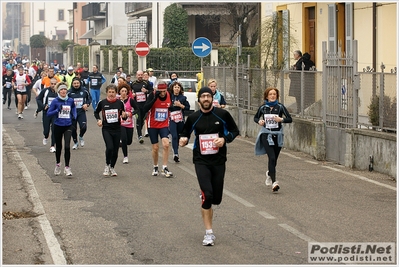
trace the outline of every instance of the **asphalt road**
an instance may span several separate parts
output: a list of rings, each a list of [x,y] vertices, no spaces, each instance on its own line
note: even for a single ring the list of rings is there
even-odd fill
[[[305,154],[284,149],[278,161],[277,174],[281,189],[277,194],[264,184],[267,167],[267,156],[254,156],[254,138],[239,137],[228,146],[228,157],[224,196],[221,205],[215,207],[213,229],[216,236],[215,247],[202,247],[204,229],[200,213],[199,189],[192,162],[192,151],[188,148],[180,148],[181,163],[174,163],[170,152],[169,168],[174,174],[173,178],[151,176],[152,167],[151,146],[148,137],[142,145],[138,143],[135,131],[133,144],[129,148],[129,164],[122,164],[123,155],[121,149],[116,167],[117,177],[107,178],[102,175],[105,163],[105,148],[100,128],[96,126],[92,108],[88,112],[88,130],[85,136],[85,147],[72,151],[71,162],[73,177],[54,176],[55,154],[49,152],[49,147],[42,144],[42,126],[39,117],[34,120],[33,115],[36,104],[32,103],[30,108],[24,112],[25,118],[18,121],[15,111],[2,108],[3,128],[2,153],[3,157],[3,264],[73,264],[77,265],[100,264],[160,265],[178,264],[191,265],[214,264],[264,265],[277,264],[308,264],[308,242],[396,242],[397,232],[396,182],[390,177],[378,173],[353,170],[327,162],[317,161]],[[12,218],[4,219],[9,214],[20,215]]]

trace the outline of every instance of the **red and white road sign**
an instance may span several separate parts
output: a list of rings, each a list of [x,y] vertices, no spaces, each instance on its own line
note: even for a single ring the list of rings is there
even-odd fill
[[[145,42],[141,42],[137,43],[135,47],[135,51],[138,56],[140,56],[144,57],[148,55],[150,51],[150,49],[149,45]]]

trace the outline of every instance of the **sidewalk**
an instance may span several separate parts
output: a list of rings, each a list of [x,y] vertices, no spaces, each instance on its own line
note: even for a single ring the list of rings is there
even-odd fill
[[[2,183],[2,234],[3,238],[2,249],[3,256],[2,265],[9,264],[53,264],[51,258],[47,252],[45,241],[42,230],[38,222],[35,218],[37,215],[32,212],[33,206],[28,199],[28,195],[25,188],[22,172],[17,164],[19,158],[16,147],[12,142],[8,135],[3,128],[2,157],[2,172],[3,176]]]

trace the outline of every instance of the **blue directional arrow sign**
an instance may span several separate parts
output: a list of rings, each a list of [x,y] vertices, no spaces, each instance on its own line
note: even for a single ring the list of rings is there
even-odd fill
[[[199,57],[204,57],[208,56],[211,52],[212,48],[212,44],[211,44],[210,40],[204,37],[198,37],[192,44],[192,50],[195,55]]]

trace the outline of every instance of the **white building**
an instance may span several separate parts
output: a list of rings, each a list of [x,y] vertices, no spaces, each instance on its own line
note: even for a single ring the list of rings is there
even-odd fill
[[[86,33],[79,37],[79,39],[87,39],[89,44],[92,41],[96,41],[103,45],[127,45],[127,32],[128,18],[125,13],[125,2],[101,2],[99,3],[89,3],[83,6],[82,7],[82,20],[88,23]]]
[[[68,25],[69,17],[69,10],[72,9],[73,2],[67,1],[62,1],[60,2],[30,2],[31,9],[30,24],[30,36],[38,34],[46,36],[49,40],[69,40],[69,29]]]

